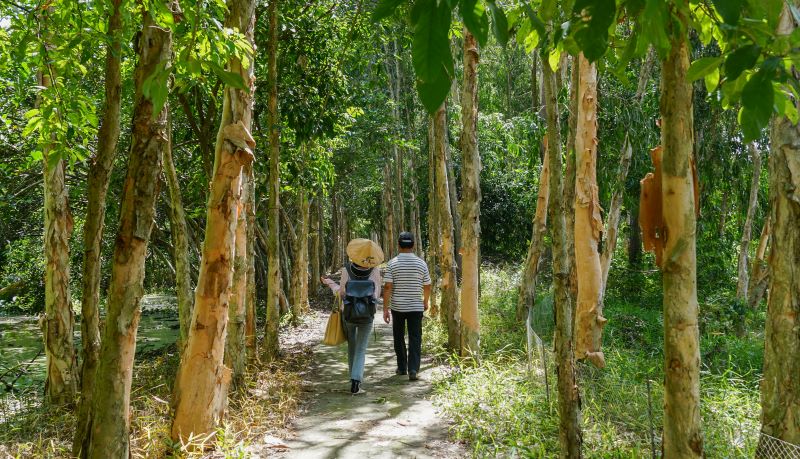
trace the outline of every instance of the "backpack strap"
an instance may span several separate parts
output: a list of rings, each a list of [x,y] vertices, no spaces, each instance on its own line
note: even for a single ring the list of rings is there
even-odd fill
[[[373,268],[368,269],[364,274],[356,274],[353,268],[353,262],[349,262],[345,264],[345,268],[347,272],[350,279],[357,280],[365,280],[369,278],[372,272]]]

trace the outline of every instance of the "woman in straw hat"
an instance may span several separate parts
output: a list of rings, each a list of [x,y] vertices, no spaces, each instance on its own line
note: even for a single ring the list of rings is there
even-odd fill
[[[341,271],[341,279],[339,284],[328,278],[323,277],[322,282],[329,286],[336,296],[351,300],[365,291],[372,291],[372,302],[371,315],[375,311],[374,307],[381,295],[381,289],[382,281],[378,267],[384,260],[384,255],[379,245],[369,239],[353,239],[348,245],[346,250],[349,260]],[[351,382],[351,394],[356,395],[366,393],[361,386],[362,385],[366,352],[370,334],[373,327],[371,318],[351,322],[347,320],[348,314],[344,312],[345,320],[344,324],[348,340],[348,360]],[[372,287],[364,290],[363,286]],[[369,280],[373,285],[369,286]]]

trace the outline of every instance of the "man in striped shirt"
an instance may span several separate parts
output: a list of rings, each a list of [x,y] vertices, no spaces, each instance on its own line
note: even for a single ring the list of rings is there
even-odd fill
[[[397,359],[397,375],[408,375],[411,381],[417,380],[417,374],[420,367],[423,312],[428,310],[431,287],[431,279],[426,263],[413,253],[414,237],[410,232],[401,232],[398,239],[399,249],[398,255],[389,261],[384,278],[384,299],[383,316],[386,323],[393,322],[394,347]],[[409,343],[406,349],[405,334],[406,325],[408,329]]]

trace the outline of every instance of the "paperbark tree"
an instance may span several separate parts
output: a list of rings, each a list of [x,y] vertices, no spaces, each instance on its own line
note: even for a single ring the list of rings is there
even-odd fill
[[[65,405],[74,403],[77,392],[79,376],[73,340],[74,318],[71,303],[69,285],[69,240],[73,227],[73,222],[69,207],[67,190],[65,180],[65,162],[58,155],[53,142],[45,140],[40,147],[43,155],[44,216],[45,294],[45,314],[39,319],[43,333],[46,362],[45,398],[48,403],[55,405]],[[48,40],[52,35],[50,19],[51,8],[43,8],[40,16],[44,48],[49,50],[50,46]],[[55,72],[50,64],[46,63],[44,68],[39,71],[39,85],[44,88],[49,88],[54,84]]]
[[[240,75],[247,88],[226,87],[224,91],[222,116],[217,137],[213,176],[210,188],[205,236],[197,286],[190,335],[177,373],[173,401],[175,413],[171,429],[172,440],[189,441],[193,435],[204,438],[216,428],[222,417],[227,403],[227,394],[232,372],[223,362],[230,304],[232,292],[235,250],[246,251],[246,241],[236,245],[237,236],[245,237],[245,231],[237,231],[237,221],[241,210],[242,183],[248,167],[252,167],[255,142],[250,134],[254,92],[253,55],[249,55],[246,62],[235,57],[228,61],[229,70]],[[255,0],[229,0],[226,25],[242,32],[252,45],[255,22]]]
[[[557,104],[556,77],[548,63],[543,58],[542,65],[548,132],[548,156],[550,171],[548,216],[553,250],[553,273],[555,320],[554,346],[556,355],[559,422],[559,438],[561,450],[561,458],[581,458],[582,436],[580,425],[580,396],[577,385],[573,347],[573,322],[572,303],[569,286],[570,264],[566,238],[568,232],[565,214],[565,200],[562,178],[560,125]]]
[[[280,188],[279,170],[280,150],[280,138],[278,106],[277,76],[277,58],[278,0],[270,0],[268,7],[269,39],[267,53],[268,57],[267,70],[268,100],[268,113],[267,120],[269,135],[269,166],[268,189],[268,231],[267,250],[268,266],[265,334],[262,354],[264,362],[270,362],[278,356],[279,349],[278,338],[278,324],[280,317],[279,295],[281,290],[280,283],[280,262],[279,245],[280,235],[279,212],[280,202],[279,198]]]
[[[435,147],[435,142],[434,117],[432,116],[429,121],[428,138],[428,173],[429,177],[428,198],[428,219],[427,224],[428,228],[428,264],[432,281],[431,287],[430,308],[431,317],[439,317],[445,323],[445,317],[441,313],[437,300],[438,282],[438,265],[440,250],[439,244],[440,238],[440,234],[437,197]]]
[[[530,245],[520,282],[516,316],[517,321],[522,322],[527,315],[528,309],[533,307],[535,299],[536,280],[538,275],[539,262],[543,246],[544,236],[546,230],[549,194],[549,147],[546,135],[543,141],[545,152],[539,179],[539,186],[536,209],[533,219],[533,227]]]
[[[310,204],[305,189],[300,189],[297,194],[297,207],[296,225],[292,225],[291,221],[283,208],[281,211],[292,251],[293,260],[291,274],[290,300],[292,312],[292,320],[295,325],[299,324],[300,317],[309,309],[308,298],[308,241]]]
[[[576,174],[574,235],[575,241],[575,258],[578,290],[576,316],[576,337],[575,358],[586,359],[599,368],[603,368],[605,364],[604,354],[600,349],[602,339],[602,330],[607,321],[602,314],[601,292],[602,288],[602,273],[599,250],[600,237],[603,227],[600,211],[596,173],[597,143],[597,72],[595,64],[589,62],[581,52],[575,63],[579,72],[577,123],[575,145]]]
[[[164,173],[170,197],[170,210],[169,214],[174,255],[176,282],[176,292],[178,307],[180,331],[179,344],[181,348],[186,344],[190,327],[193,303],[191,273],[191,266],[189,258],[189,247],[188,232],[178,176],[173,160],[171,150],[171,133],[168,147],[164,151]]]
[[[233,265],[233,274],[228,311],[228,328],[225,342],[224,363],[232,371],[232,381],[234,385],[241,384],[244,373],[246,361],[245,341],[247,314],[247,292],[249,263],[247,256],[247,208],[250,194],[247,178],[250,174],[248,170],[252,166],[246,166],[243,171],[243,177],[241,183],[241,196],[236,219]]]
[[[435,182],[438,219],[440,231],[440,266],[442,278],[441,287],[441,308],[444,315],[448,333],[448,349],[455,352],[460,351],[461,341],[460,333],[461,325],[461,316],[457,289],[456,264],[454,253],[454,228],[451,210],[450,197],[446,159],[446,117],[444,103],[434,115],[434,151],[436,182]]]
[[[95,154],[91,161],[87,182],[87,204],[83,240],[84,251],[83,258],[81,320],[82,355],[83,359],[81,370],[81,397],[78,409],[76,428],[73,440],[73,455],[78,456],[81,449],[81,442],[87,435],[89,413],[91,409],[95,374],[98,365],[101,340],[99,322],[99,314],[102,238],[105,215],[105,204],[111,171],[116,154],[120,131],[121,91],[121,63],[122,29],[121,0],[111,0],[107,30],[108,45],[106,51],[105,63],[104,100],[103,117],[98,132],[98,140]]]
[[[479,51],[476,39],[465,26],[463,50],[464,80],[462,99],[462,120],[463,124],[461,140],[463,160],[462,183],[462,245],[461,333],[460,355],[479,357],[480,329],[478,312],[479,296],[480,253],[479,249],[480,235],[480,205],[481,201],[480,182],[481,159],[479,154],[477,134],[478,102],[478,75]]]
[[[132,125],[132,136],[127,175],[124,184],[119,227],[115,243],[107,305],[107,314],[93,392],[91,412],[86,423],[88,436],[80,441],[79,457],[96,459],[129,456],[130,404],[130,393],[143,286],[145,262],[155,211],[163,153],[168,147],[167,105],[156,113],[152,98],[144,94],[144,82],[156,72],[167,70],[162,67],[170,62],[172,38],[171,29],[159,27],[145,7],[138,52],[139,57],[134,76],[135,92]],[[170,10],[177,10],[177,2],[170,1],[164,6]],[[162,91],[167,92],[167,84],[164,78]]]
[[[309,252],[310,258],[311,275],[310,280],[310,291],[316,294],[320,287],[321,266],[320,264],[322,248],[323,219],[321,201],[321,196],[315,196],[311,210],[310,235],[311,239]]]
[[[759,183],[761,167],[761,159],[760,152],[752,142],[749,146],[750,153],[753,165],[753,174],[746,217],[743,227],[738,260],[737,290],[736,295],[740,300],[745,301],[748,297],[748,289],[749,285],[748,268],[749,248],[751,239],[752,225],[756,209],[757,211]]]
[[[769,197],[772,226],[772,248],[768,261],[771,274],[768,300],[765,336],[764,369],[761,387],[762,415],[762,433],[795,445],[800,445],[800,273],[797,268],[800,264],[800,162],[800,126],[784,116],[776,116],[773,120],[771,135],[771,152],[769,160]],[[796,28],[789,7],[795,8],[800,6],[797,1],[785,2],[777,32],[779,36],[790,36]]]
[[[771,233],[770,224],[770,216],[768,215],[762,229],[752,266],[749,280],[748,295],[748,303],[751,308],[756,308],[760,303],[767,288],[769,281],[769,270],[766,265],[766,255]]]
[[[605,242],[600,258],[602,273],[602,280],[600,298],[602,303],[606,288],[611,262],[615,253],[624,192],[625,183],[632,156],[632,147],[627,134],[623,142],[618,171],[611,199],[604,236]],[[638,228],[631,228],[631,231],[638,230]]]
[[[247,245],[246,243],[247,257],[247,278],[245,312],[245,337],[246,357],[248,361],[256,361],[258,357],[257,350],[256,321],[256,227],[256,185],[254,171],[254,167],[247,168],[246,185],[244,188],[248,193],[244,208],[247,216],[246,229]]]
[[[693,174],[691,164],[693,137],[692,88],[685,75],[689,66],[688,26],[689,0],[674,0],[671,5],[674,29],[669,30],[671,49],[662,63],[661,103],[662,177],[661,187],[666,241],[662,268],[665,341],[664,349],[665,375],[663,447],[664,457],[684,458],[703,457],[703,442],[701,428],[699,383],[700,369],[698,309],[696,282],[696,221]]]

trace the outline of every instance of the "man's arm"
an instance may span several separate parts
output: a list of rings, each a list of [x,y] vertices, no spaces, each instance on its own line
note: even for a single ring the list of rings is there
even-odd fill
[[[423,285],[423,299],[424,311],[427,311],[429,308],[429,300],[431,292],[431,284],[425,284],[427,285]]]
[[[390,282],[386,282],[383,287],[383,315],[384,321],[388,324],[390,321],[391,317],[389,309],[390,305],[393,284]]]

